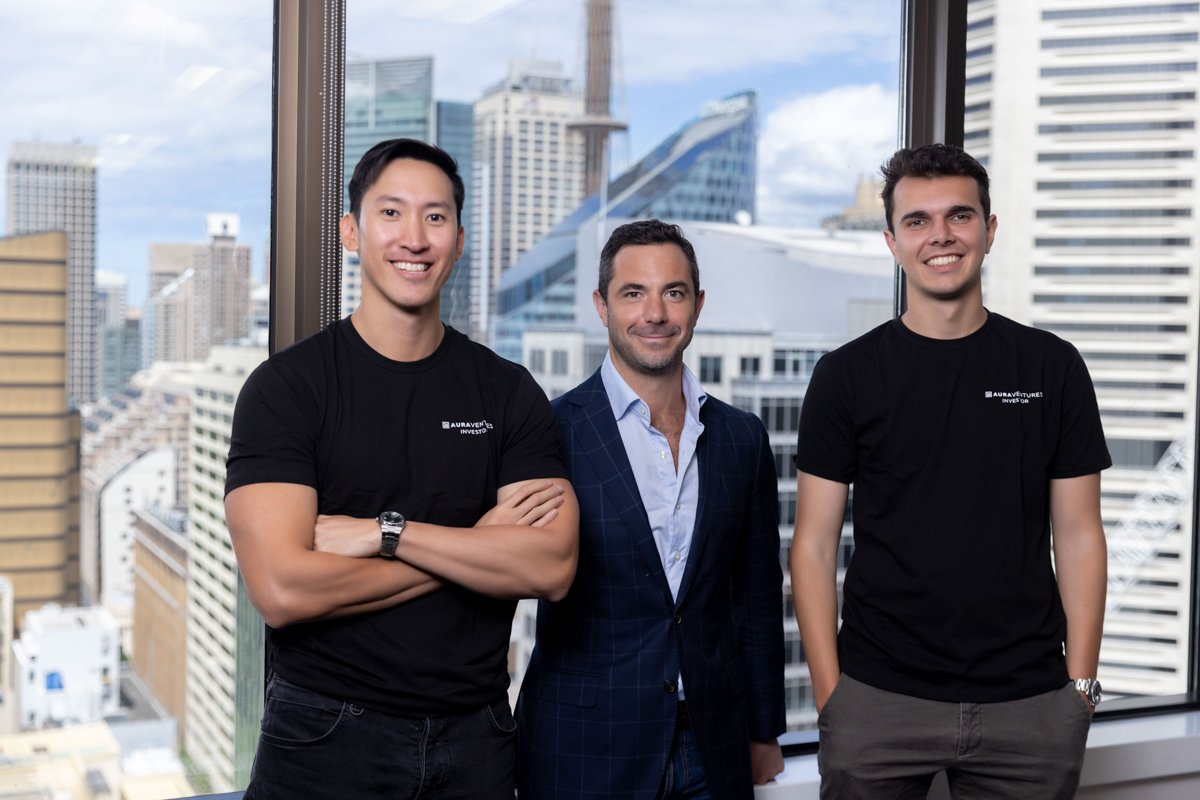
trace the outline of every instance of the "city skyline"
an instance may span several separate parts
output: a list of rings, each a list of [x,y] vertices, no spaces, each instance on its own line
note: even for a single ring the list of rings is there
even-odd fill
[[[146,298],[145,252],[150,241],[191,241],[197,218],[216,207],[241,215],[244,241],[252,247],[252,275],[262,277],[269,219],[271,10],[248,3],[231,9],[187,2],[161,8],[122,1],[79,14],[71,2],[63,0],[36,8],[5,8],[1,13],[0,64],[13,71],[33,58],[25,42],[47,43],[36,59],[46,67],[35,79],[0,86],[0,104],[13,111],[0,120],[0,148],[18,140],[81,141],[100,150],[97,267],[128,276],[128,304],[140,307]],[[726,37],[731,20],[707,10],[688,27],[697,42],[686,55],[653,41],[656,30],[676,44],[681,32],[666,30],[664,2],[619,3],[632,160],[688,118],[708,99],[746,88],[759,90],[763,131],[781,131],[763,140],[763,161],[781,181],[760,187],[760,214],[785,205],[796,223],[810,224],[850,203],[857,174],[875,171],[882,155],[853,156],[858,140],[841,145],[832,125],[817,121],[805,135],[824,141],[821,158],[806,159],[785,137],[792,126],[779,123],[797,112],[835,114],[836,97],[856,98],[855,109],[894,133],[898,5],[876,0],[877,14],[863,14],[828,1],[793,3],[756,1],[755,12],[779,22],[763,28],[770,45],[755,49]],[[560,0],[551,14],[548,0],[490,4],[496,11],[478,26],[407,18],[382,3],[351,0],[348,6],[348,58],[433,54],[438,63],[433,92],[438,99],[471,103],[506,72],[509,57],[558,58],[571,77],[578,78],[577,29],[582,1]],[[396,45],[394,24],[417,33],[418,47]],[[696,72],[696,58],[718,50],[722,53],[710,66]],[[782,34],[799,30],[802,48]],[[49,91],[59,100],[51,108],[41,102]],[[544,19],[537,26],[528,24],[538,7]]]

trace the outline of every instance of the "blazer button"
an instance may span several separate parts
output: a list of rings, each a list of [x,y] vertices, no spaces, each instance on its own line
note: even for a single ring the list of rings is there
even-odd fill
[[[674,616],[674,620],[675,624],[681,624],[682,620],[681,614],[677,614]]]
[[[673,694],[677,692],[677,684],[675,680],[669,680],[664,683],[664,688],[665,692],[669,694]]]

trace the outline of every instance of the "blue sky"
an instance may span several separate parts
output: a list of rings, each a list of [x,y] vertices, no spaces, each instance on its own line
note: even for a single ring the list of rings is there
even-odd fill
[[[79,142],[100,147],[97,266],[129,276],[131,304],[144,301],[148,243],[204,240],[204,213],[218,211],[241,214],[241,239],[252,247],[255,272],[261,275],[269,223],[272,4],[264,0],[41,0],[0,5],[0,149],[15,141]],[[620,0],[618,19],[631,151],[635,158],[695,114],[706,101],[747,88],[760,92],[760,220],[769,224],[812,225],[851,201],[857,175],[873,172],[894,146],[900,0],[738,0]],[[353,56],[435,55],[435,91],[440,99],[471,101],[505,73],[508,57],[536,55],[562,61],[568,74],[579,73],[583,0],[348,0],[348,52]]]

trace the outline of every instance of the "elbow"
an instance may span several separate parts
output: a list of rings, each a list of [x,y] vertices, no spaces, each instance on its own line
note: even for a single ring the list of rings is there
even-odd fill
[[[544,585],[540,587],[539,596],[552,602],[559,602],[566,597],[573,583],[578,564],[578,556],[577,537],[572,536],[569,551],[563,554],[548,572]]]
[[[301,604],[295,594],[279,587],[273,587],[262,596],[252,598],[252,603],[266,624],[274,629],[283,628],[306,619],[310,616],[306,609],[300,608]]]

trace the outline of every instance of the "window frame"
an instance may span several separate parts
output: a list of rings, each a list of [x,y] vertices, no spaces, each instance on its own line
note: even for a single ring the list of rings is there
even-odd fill
[[[336,229],[341,213],[343,102],[346,0],[275,0],[275,29],[272,96],[273,100],[269,351],[273,353],[317,331],[340,316],[340,240]],[[902,0],[898,139],[906,148],[939,141],[962,146],[964,137],[967,0]],[[1192,574],[1189,632],[1188,692],[1180,695],[1108,701],[1096,713],[1095,720],[1121,719],[1200,710],[1200,580],[1195,580],[1200,560],[1200,472],[1193,463]],[[785,757],[817,752],[816,730],[781,736]],[[907,297],[903,271],[895,266],[893,316],[906,311]]]

